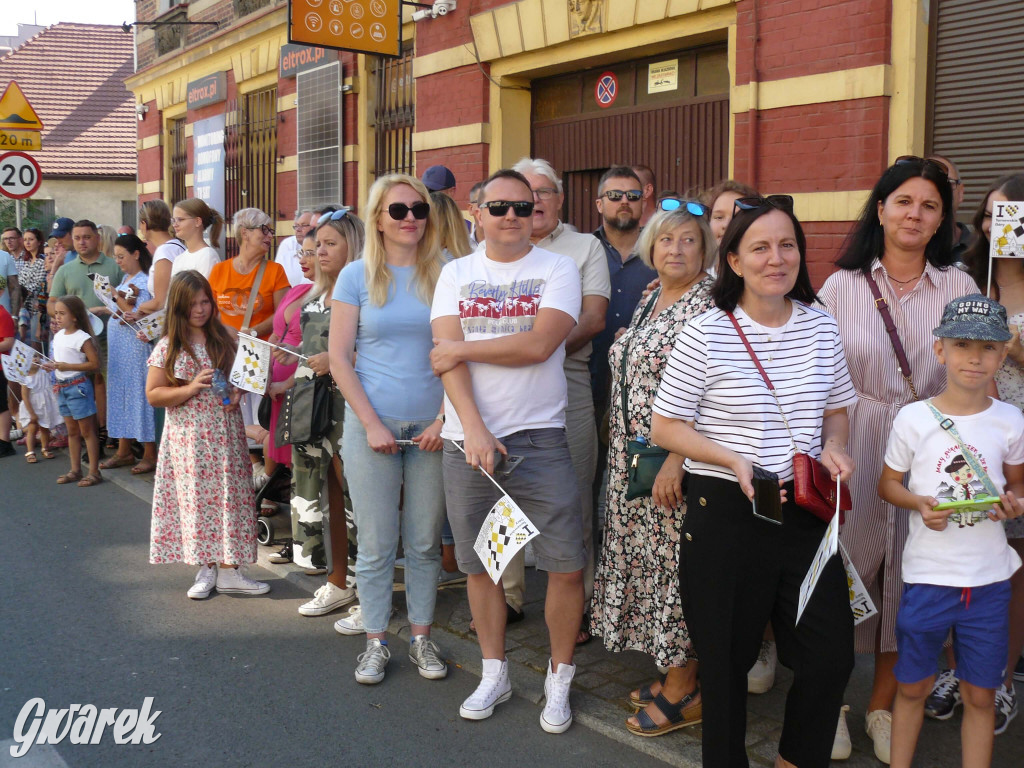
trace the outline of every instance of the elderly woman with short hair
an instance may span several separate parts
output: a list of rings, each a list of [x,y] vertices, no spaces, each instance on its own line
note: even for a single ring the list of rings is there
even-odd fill
[[[637,246],[641,260],[657,271],[660,286],[638,305],[629,328],[612,346],[608,355],[613,375],[609,424],[609,468],[606,526],[591,608],[593,632],[603,636],[606,647],[611,651],[640,650],[668,669],[666,678],[631,693],[630,701],[643,709],[625,723],[629,731],[642,736],[656,736],[701,722],[701,707],[695,654],[682,611],[678,576],[681,529],[686,512],[682,455],[671,453],[664,459],[650,494],[630,499],[628,441],[651,441],[652,403],[676,338],[689,321],[712,307],[708,269],[715,259],[715,241],[706,219],[706,209],[700,203],[681,201],[675,210],[658,212],[647,224]]]

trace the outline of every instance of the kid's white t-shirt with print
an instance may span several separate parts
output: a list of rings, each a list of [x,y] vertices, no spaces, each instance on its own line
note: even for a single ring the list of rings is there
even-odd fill
[[[459,316],[466,341],[491,339],[531,330],[540,309],[556,309],[578,320],[582,298],[580,276],[575,263],[568,257],[534,247],[524,256],[509,264],[488,259],[484,248],[444,266],[435,290],[430,320],[445,316]],[[546,361],[535,365],[515,367],[468,362],[475,402],[487,429],[497,438],[527,429],[564,428],[567,388],[563,366],[565,351],[563,343]],[[443,437],[455,440],[464,439],[462,424],[446,393]]]
[[[926,527],[919,512],[909,511],[909,532],[903,555],[902,577],[904,582],[957,587],[983,586],[1008,579],[1021,565],[1020,557],[1007,543],[1002,523],[990,520],[985,512],[953,512],[944,530],[936,531]],[[936,498],[941,502],[962,500],[988,495],[984,486],[970,469],[957,442],[939,423],[925,402],[916,402],[902,408],[894,421],[885,456],[885,463],[894,470],[908,473],[907,486],[912,493]],[[996,488],[1002,490],[1006,484],[1002,466],[1024,464],[1024,416],[1018,407],[993,399],[991,405],[977,414],[950,416],[962,440],[974,453]]]

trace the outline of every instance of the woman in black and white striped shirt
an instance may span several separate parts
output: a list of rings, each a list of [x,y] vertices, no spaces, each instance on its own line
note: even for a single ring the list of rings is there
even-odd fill
[[[776,766],[828,766],[843,692],[853,665],[853,625],[843,565],[837,556],[829,560],[797,627],[798,592],[825,530],[824,522],[792,502],[793,456],[799,450],[819,459],[833,475],[848,479],[854,466],[845,449],[848,429],[847,407],[856,401],[836,323],[829,314],[809,306],[816,298],[807,273],[804,236],[787,196],[740,199],[720,247],[718,277],[711,293],[717,307],[692,320],[678,337],[655,401],[652,435],[655,444],[688,457],[688,510],[681,547],[681,593],[701,667],[703,706],[703,760],[706,765],[747,767],[745,745],[747,671],[756,659],[764,626],[771,619],[781,661],[794,671]],[[777,474],[782,489],[782,526],[752,516],[754,465]],[[732,312],[777,391],[777,404],[729,317]]]

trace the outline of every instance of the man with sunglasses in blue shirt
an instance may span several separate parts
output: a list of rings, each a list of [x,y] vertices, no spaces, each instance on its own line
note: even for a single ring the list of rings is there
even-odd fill
[[[514,170],[497,171],[483,187],[479,216],[486,240],[479,250],[444,266],[433,297],[431,320],[435,344],[430,363],[445,387],[443,473],[447,506],[459,567],[466,574],[469,600],[482,653],[482,678],[478,689],[461,705],[460,714],[464,719],[483,720],[512,695],[505,652],[506,604],[501,578],[494,584],[473,548],[485,517],[502,494],[480,470],[493,477],[521,508],[540,534],[532,540],[538,568],[549,572],[545,611],[551,646],[541,727],[549,733],[563,733],[573,721],[569,701],[576,638],[583,611],[583,568],[586,562],[579,495],[566,434],[567,383],[563,368],[566,341],[578,321],[582,300],[581,278],[573,259],[532,245],[534,194],[528,179]]]

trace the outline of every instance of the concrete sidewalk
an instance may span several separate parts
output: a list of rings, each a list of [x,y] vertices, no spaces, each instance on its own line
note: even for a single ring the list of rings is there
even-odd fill
[[[701,726],[684,729],[654,739],[632,736],[623,724],[633,710],[628,703],[629,691],[655,679],[659,675],[651,658],[638,652],[611,653],[605,650],[598,636],[577,650],[572,702],[575,722],[628,745],[644,755],[681,768],[701,767]],[[527,568],[525,620],[508,628],[506,646],[515,693],[537,704],[542,700],[544,676],[548,660],[547,635],[543,614],[546,579],[543,573]],[[468,629],[471,618],[464,584],[440,588],[435,612],[434,637],[449,663],[480,675],[480,656],[475,637]],[[748,697],[747,747],[751,766],[771,767],[776,757],[786,693],[792,677],[789,671],[780,666],[775,687],[764,695]],[[875,758],[871,742],[864,732],[863,719],[871,688],[873,664],[871,656],[859,656],[847,690],[846,702],[850,705],[849,723],[853,744],[852,758],[831,765],[849,768],[877,768],[883,764]],[[916,764],[933,768],[953,768],[960,764],[959,715],[943,723],[927,720],[921,732]],[[1024,765],[1024,718],[1018,718],[1004,735],[996,738],[992,766]],[[259,547],[259,566],[311,594],[324,583],[323,576],[307,576],[298,566],[270,564],[266,558],[280,547]],[[103,477],[150,504],[152,500],[153,475],[132,476],[127,469],[107,470]],[[396,615],[388,630],[408,640],[410,636],[403,609],[404,571],[396,568]],[[297,631],[305,619],[296,614]]]

